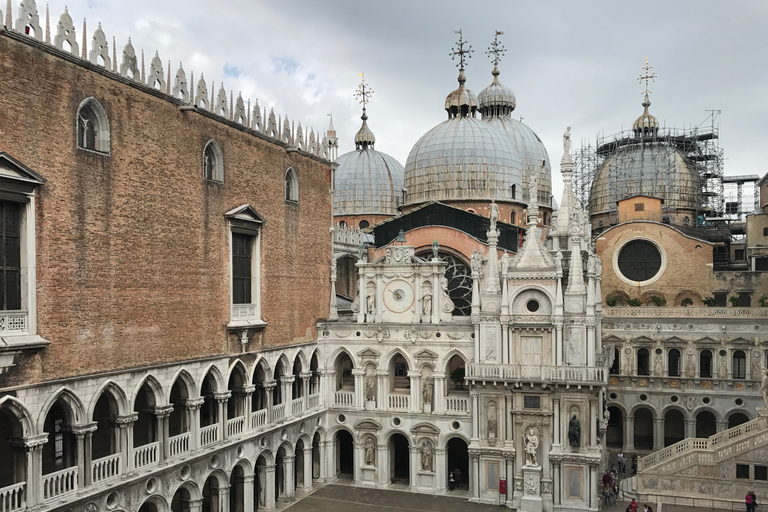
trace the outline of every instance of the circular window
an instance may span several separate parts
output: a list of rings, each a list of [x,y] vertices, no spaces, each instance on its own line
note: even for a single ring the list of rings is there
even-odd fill
[[[398,417],[394,417],[391,421],[392,425],[398,427],[396,426],[400,426],[401,422],[401,419]]]
[[[648,398],[649,397],[645,394],[642,394],[638,396],[641,401],[646,401]]]
[[[236,452],[238,458],[243,458],[245,453],[244,445],[243,447],[242,445],[238,447]]]
[[[649,284],[659,277],[665,264],[665,258],[659,246],[649,240],[643,239],[633,239],[622,246],[615,257],[614,263],[620,277],[631,284]]]
[[[153,478],[150,478],[146,483],[145,487],[146,491],[148,494],[152,494],[157,490],[158,484],[157,479]]]
[[[711,400],[709,397],[704,397],[702,400],[702,401],[704,404],[708,404],[712,401]]]
[[[660,348],[656,348],[655,351],[656,354],[660,354],[662,353],[662,349]]]
[[[344,423],[346,419],[345,415],[341,414],[340,413],[337,417],[337,422],[340,423]]]
[[[739,398],[735,399],[735,404],[738,406],[742,406],[744,403],[743,399]]]
[[[451,428],[455,431],[459,430],[460,428],[460,422],[456,421],[453,421],[451,425]]]
[[[115,492],[111,492],[107,497],[106,501],[106,505],[107,509],[111,510],[115,508],[118,504],[119,498],[118,494]]]
[[[613,400],[615,400],[617,398],[617,394],[615,393],[610,393],[609,397]]]
[[[680,398],[676,395],[672,395],[670,398],[670,401],[674,403],[677,403],[679,399]]]
[[[727,353],[726,351],[721,349],[719,352],[719,354],[721,357],[725,357]]]
[[[456,316],[469,316],[471,312],[471,307],[472,281],[470,268],[460,259],[450,254],[439,252],[437,257],[447,264],[444,276],[447,280],[447,289],[449,296],[454,304],[455,308],[452,314]],[[431,250],[417,254],[417,256],[432,259],[432,254]]]
[[[210,460],[210,467],[213,468],[217,468],[219,465],[219,456],[217,455],[213,455]]]
[[[527,302],[526,307],[529,312],[534,312],[538,311],[540,306],[538,301],[532,299]]]
[[[188,480],[191,475],[191,468],[189,465],[185,465],[181,468],[180,472],[180,476],[182,480]]]

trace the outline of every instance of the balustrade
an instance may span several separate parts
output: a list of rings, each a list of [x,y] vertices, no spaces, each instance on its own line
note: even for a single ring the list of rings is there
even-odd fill
[[[26,506],[25,500],[26,488],[26,482],[20,482],[0,489],[0,512],[12,512],[24,509]]]
[[[134,449],[134,468],[137,469],[158,462],[159,448],[159,442],[154,442],[135,448]]]
[[[188,432],[175,436],[169,438],[169,444],[170,456],[173,457],[186,452],[190,451],[190,444],[191,434]]]
[[[265,425],[267,420],[267,409],[263,409],[251,413],[251,425],[254,429]]]
[[[285,416],[285,412],[286,404],[282,403],[273,406],[272,411],[272,421],[277,421],[283,419]]]
[[[77,484],[78,468],[75,466],[52,473],[43,476],[43,499],[49,500],[70,492],[77,490]]]
[[[304,408],[304,399],[302,398],[297,398],[292,401],[291,406],[291,411],[292,415],[297,415],[303,412]]]
[[[410,395],[402,394],[390,394],[388,400],[389,408],[392,409],[409,410],[409,403]]]
[[[122,455],[118,453],[92,461],[91,467],[92,475],[92,482],[95,483],[120,475],[120,471]]]
[[[497,364],[471,363],[466,366],[466,379],[516,381],[524,380],[531,381],[578,383],[593,383],[604,382],[607,377],[607,372],[605,368],[601,367],[571,366],[564,367],[560,366],[536,366],[516,364]]]
[[[241,416],[227,420],[227,436],[230,437],[238,435],[242,433],[244,429],[245,417]]]
[[[218,441],[219,437],[219,424],[213,424],[200,429],[200,446],[206,446]]]
[[[445,408],[446,412],[451,413],[468,413],[468,405],[469,401],[467,396],[449,396],[445,398]]]
[[[354,402],[354,392],[342,391],[335,391],[335,404],[342,406],[352,407]]]
[[[310,394],[308,397],[308,408],[311,409],[318,407],[320,404],[319,398],[319,394]]]

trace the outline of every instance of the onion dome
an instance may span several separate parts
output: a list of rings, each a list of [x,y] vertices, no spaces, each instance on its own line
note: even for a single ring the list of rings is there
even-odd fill
[[[474,117],[477,108],[478,102],[477,96],[470,90],[465,88],[466,77],[465,77],[463,67],[460,71],[458,79],[459,84],[459,88],[450,93],[446,98],[445,103],[445,109],[448,113],[449,119],[459,115],[464,116],[470,115]]]
[[[392,157],[384,153],[374,150],[375,137],[367,125],[368,116],[363,108],[363,123],[355,138],[355,150],[344,154],[337,158],[338,167],[335,172],[335,186],[333,202],[333,215],[359,215],[368,214],[395,215],[401,202],[404,170],[402,165]]]
[[[487,87],[478,95],[480,111],[484,118],[491,115],[510,115],[512,111],[516,108],[516,98],[513,91],[499,82],[498,77],[500,73],[496,65],[492,73],[494,78],[491,84]]]
[[[651,104],[649,100],[648,92],[646,91],[644,100],[642,104],[644,108],[644,111],[642,115],[636,119],[633,125],[633,130],[636,135],[653,135],[658,132],[659,126],[657,119],[649,113],[649,108]]]

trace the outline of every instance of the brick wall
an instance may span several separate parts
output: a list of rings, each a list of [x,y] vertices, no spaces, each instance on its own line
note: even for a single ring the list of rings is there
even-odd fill
[[[27,356],[0,384],[19,384],[79,374],[239,351],[239,343],[229,341],[225,327],[229,320],[230,292],[228,226],[224,213],[244,203],[251,204],[265,219],[261,237],[262,317],[268,324],[257,346],[281,346],[313,338],[315,321],[328,315],[331,208],[328,165],[316,158],[286,151],[285,147],[199,113],[182,111],[164,95],[154,94],[85,63],[68,60],[38,44],[0,34],[0,147],[49,180],[37,190],[37,267],[38,333],[52,344],[36,356]],[[83,100],[92,96],[98,100],[110,118],[111,154],[107,156],[76,149],[76,111]],[[212,137],[221,146],[224,162],[224,185],[203,181],[201,171],[203,146]],[[283,191],[284,172],[291,165],[298,173],[300,204],[286,204]]]

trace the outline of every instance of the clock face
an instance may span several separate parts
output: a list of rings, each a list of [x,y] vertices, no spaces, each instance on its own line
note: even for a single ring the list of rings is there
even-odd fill
[[[410,309],[414,301],[414,291],[410,283],[403,280],[398,279],[390,282],[385,286],[383,294],[383,303],[389,310],[395,313],[401,313]]]

